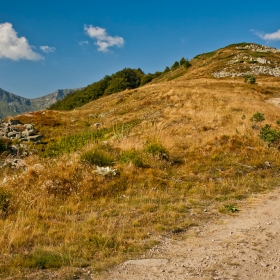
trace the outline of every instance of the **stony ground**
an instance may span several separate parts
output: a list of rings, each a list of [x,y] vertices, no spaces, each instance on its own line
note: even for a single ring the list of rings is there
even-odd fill
[[[280,279],[280,191],[279,189],[268,195],[258,196],[252,199],[251,203],[244,205],[239,213],[228,217],[222,220],[217,220],[215,224],[209,224],[202,227],[195,228],[189,233],[190,237],[183,241],[164,239],[163,245],[156,247],[151,250],[141,259],[128,261],[118,266],[106,274],[103,279],[114,280],[134,279],[132,280],[174,279],[178,280],[185,279],[199,279],[203,280],[214,279],[218,280],[235,279],[233,280],[258,279],[265,280]]]

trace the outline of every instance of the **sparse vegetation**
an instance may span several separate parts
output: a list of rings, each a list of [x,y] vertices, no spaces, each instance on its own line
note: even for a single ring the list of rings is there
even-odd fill
[[[278,81],[271,77],[258,77],[260,81],[258,87],[245,85],[241,76],[233,80],[207,78],[202,67],[187,70],[179,65],[178,69],[167,71],[160,83],[161,75],[154,79],[153,85],[124,91],[114,96],[104,96],[71,112],[48,111],[19,116],[20,120],[25,123],[33,122],[44,136],[41,145],[29,144],[39,152],[25,159],[27,167],[23,169],[14,169],[9,166],[2,168],[0,174],[0,251],[1,257],[0,278],[11,277],[22,279],[32,273],[61,272],[74,270],[82,273],[83,268],[92,273],[103,271],[125,260],[138,257],[161,240],[157,236],[174,236],[187,239],[189,227],[202,224],[220,215],[236,212],[245,200],[253,194],[266,191],[279,185],[279,168],[278,127],[275,122],[279,119],[279,108],[264,103],[262,90],[270,90],[273,94],[278,92]],[[97,166],[110,166],[111,170],[117,170],[114,174],[106,176],[97,172]],[[173,83],[167,80],[181,72],[187,75]],[[215,59],[214,52],[207,57]],[[198,68],[203,78],[198,78]],[[101,88],[109,79],[99,84]],[[270,123],[275,125],[263,125],[264,121]],[[259,128],[252,129],[252,122]],[[231,51],[222,55],[232,55]],[[201,65],[205,62],[199,59]]]
[[[255,84],[256,83],[256,79],[255,76],[251,75],[245,75],[244,77],[244,81],[245,83],[249,82],[251,84]]]

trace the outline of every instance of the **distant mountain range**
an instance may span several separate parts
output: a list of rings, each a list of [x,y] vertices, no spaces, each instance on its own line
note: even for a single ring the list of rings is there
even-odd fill
[[[39,98],[31,99],[25,98],[14,94],[4,90],[0,88],[0,118],[5,118],[3,117],[18,115],[22,113],[28,112],[35,111],[47,108],[59,100],[63,99],[67,95],[78,89],[60,89],[54,92]]]

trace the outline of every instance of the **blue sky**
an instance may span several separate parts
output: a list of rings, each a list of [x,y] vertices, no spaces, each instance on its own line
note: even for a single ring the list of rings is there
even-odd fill
[[[99,80],[106,75],[110,75],[126,67],[140,68],[146,73],[150,72],[161,71],[183,57],[190,59],[198,54],[211,51],[233,43],[244,42],[253,42],[280,48],[280,1],[224,1],[148,0],[135,1],[127,0],[109,0],[105,1],[85,0],[8,0],[0,0],[0,88],[27,98],[36,98],[52,92],[58,89],[82,87]]]

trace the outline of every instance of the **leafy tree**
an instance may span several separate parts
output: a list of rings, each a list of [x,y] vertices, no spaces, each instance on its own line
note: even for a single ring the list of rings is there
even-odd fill
[[[180,65],[178,61],[175,61],[171,68],[171,70],[173,70],[179,67]]]
[[[83,106],[85,104],[89,102],[97,99],[103,96],[103,95],[107,95],[127,89],[130,89],[139,87],[141,82],[142,77],[146,75],[143,72],[140,68],[136,69],[126,68],[110,76],[106,76],[101,80],[90,85],[80,90],[73,92],[49,107],[49,109],[60,110],[71,110],[77,107]]]
[[[164,73],[166,73],[170,71],[170,69],[167,65],[164,71]]]
[[[111,80],[109,84],[104,93],[106,95],[114,93],[119,92],[126,89],[131,89],[139,87],[141,82],[141,76],[144,75],[141,69],[134,70],[132,69],[126,68],[116,73],[111,76]]]
[[[153,79],[153,75],[149,73],[149,74],[146,75],[142,77],[140,86],[142,86],[152,81]]]
[[[191,65],[191,63],[183,57],[182,57],[180,61],[180,65],[186,67],[184,68],[189,68]]]

